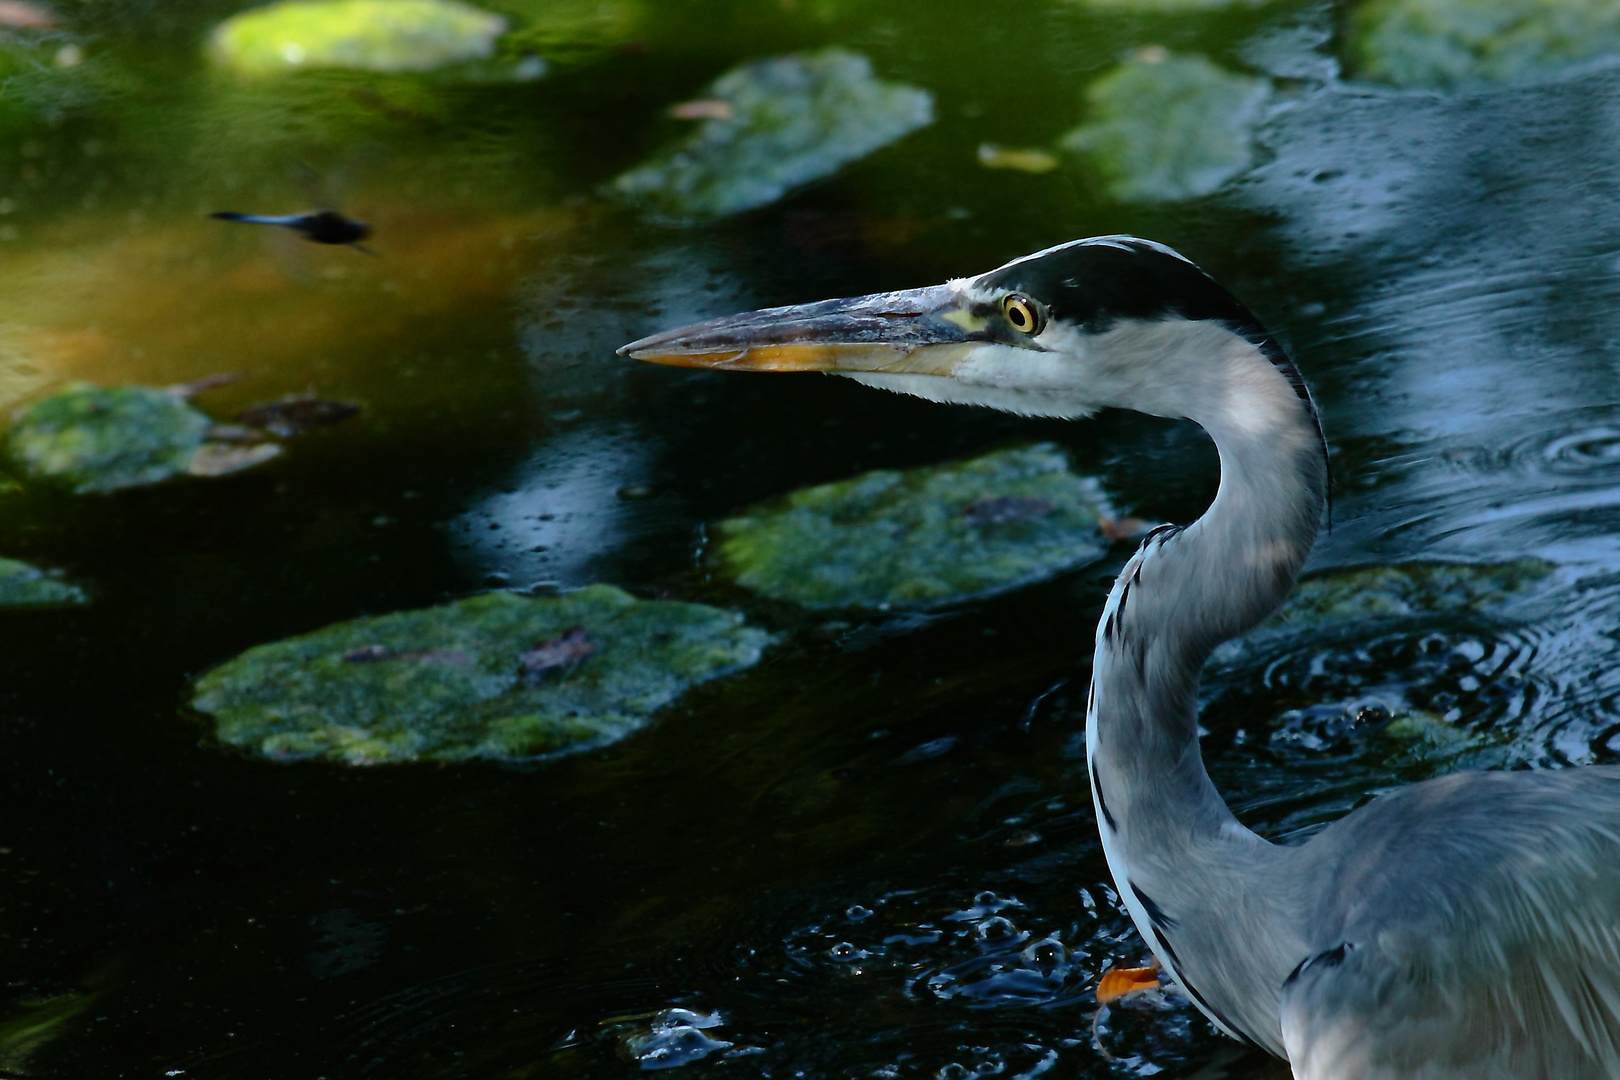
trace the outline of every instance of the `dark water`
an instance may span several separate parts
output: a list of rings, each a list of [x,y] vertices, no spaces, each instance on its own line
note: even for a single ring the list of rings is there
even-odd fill
[[[1179,247],[1227,284],[1286,338],[1321,400],[1337,478],[1335,524],[1314,565],[1539,556],[1559,565],[1554,589],[1524,608],[1315,645],[1213,672],[1206,695],[1210,770],[1245,822],[1272,836],[1298,835],[1433,765],[1392,766],[1343,733],[1292,741],[1271,733],[1377,688],[1502,734],[1519,765],[1550,766],[1620,758],[1620,137],[1620,70],[1601,61],[1528,83],[1439,93],[1372,87],[1336,76],[1345,10],[1306,2],[1188,13],[1095,12],[1064,0],[1023,4],[692,1],[643,7],[633,39],[530,84],[445,88],[426,107],[331,123],[232,89],[198,60],[198,41],[232,5],[111,3],[62,8],[69,35],[106,77],[95,92],[0,129],[0,377],[10,401],[66,377],[164,383],[235,369],[249,377],[204,399],[215,414],[305,387],[366,404],[365,418],[306,438],[275,464],[243,476],[82,500],[30,490],[3,503],[0,551],[68,570],[96,592],[88,609],[0,615],[0,995],[9,1004],[77,991],[92,1001],[26,1064],[39,1077],[614,1077],[638,1071],[626,1048],[697,1057],[682,1075],[909,1077],[1150,1075],[1275,1078],[1275,1066],[1226,1042],[1184,1005],[1116,1011],[1093,1044],[1090,981],[1145,954],[1110,888],[1078,761],[1089,645],[1110,565],[928,618],[802,626],[750,674],[700,689],[625,743],[539,768],[272,765],[218,750],[184,708],[189,678],[249,646],[346,618],[437,602],[496,586],[563,588],[597,580],[779,616],[702,573],[703,523],[755,500],[864,469],[930,463],[1022,441],[1055,440],[1142,518],[1189,521],[1214,491],[1214,454],[1192,426],[1114,414],[1077,426],[937,407],[818,377],[749,378],[636,367],[611,349],[650,330],[746,307],[938,282],[1077,235],[1132,231]],[[803,193],[725,224],[654,227],[598,196],[599,186],[677,130],[662,112],[740,60],[829,44],[867,53],[879,74],[931,90],[938,122]],[[1258,166],[1214,196],[1167,204],[1123,205],[1073,161],[1042,176],[980,168],[978,144],[1045,145],[1081,119],[1083,85],[1130,50],[1156,43],[1276,80]],[[378,258],[281,242],[204,219],[205,211],[301,209],[297,160],[339,180],[345,209],[375,225]],[[720,1025],[653,1032],[672,1007]]]

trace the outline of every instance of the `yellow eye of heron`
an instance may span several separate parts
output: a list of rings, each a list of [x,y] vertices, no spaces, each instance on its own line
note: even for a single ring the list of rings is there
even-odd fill
[[[1043,329],[1044,319],[1040,307],[1036,302],[1026,297],[1014,294],[1003,298],[1002,305],[1005,317],[1015,330],[1028,335],[1038,334]]]

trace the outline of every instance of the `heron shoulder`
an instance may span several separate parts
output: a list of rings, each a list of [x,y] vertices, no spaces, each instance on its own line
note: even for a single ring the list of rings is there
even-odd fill
[[[1322,882],[1311,919],[1313,941],[1283,987],[1280,1014],[1285,1044],[1299,1080],[1375,1080],[1382,1077],[1558,1077],[1573,1080],[1620,1075],[1620,928],[1612,919],[1620,898],[1620,769],[1584,768],[1534,773],[1464,773],[1432,780],[1385,796],[1324,831],[1299,852]]]

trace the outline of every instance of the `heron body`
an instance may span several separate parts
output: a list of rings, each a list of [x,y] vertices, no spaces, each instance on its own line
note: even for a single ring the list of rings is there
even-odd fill
[[[1215,647],[1264,620],[1293,586],[1325,516],[1328,460],[1315,407],[1295,366],[1255,317],[1223,288],[1171,249],[1130,237],[1097,237],[1060,246],[942,286],[753,312],[671,331],[625,346],[623,354],[660,363],[753,371],[830,371],[891,390],[1031,415],[1079,418],[1106,406],[1194,420],[1212,437],[1221,459],[1217,497],[1198,521],[1151,532],[1114,582],[1097,631],[1087,715],[1088,770],[1103,848],[1123,902],[1164,969],[1221,1031],[1286,1058],[1298,1080],[1588,1080],[1620,1077],[1620,769],[1589,767],[1546,772],[1457,773],[1384,794],[1296,846],[1273,845],[1240,824],[1215,789],[1200,758],[1197,718],[1199,672]]]

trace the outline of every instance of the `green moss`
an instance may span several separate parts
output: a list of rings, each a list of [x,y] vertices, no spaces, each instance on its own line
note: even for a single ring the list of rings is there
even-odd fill
[[[194,454],[202,446],[212,421],[180,395],[158,388],[135,386],[104,388],[87,383],[75,383],[20,410],[7,437],[7,453],[30,477],[62,484],[77,493],[96,493],[155,483],[186,471]]]
[[[249,651],[204,675],[196,684],[193,706],[213,718],[219,741],[274,759],[320,758],[350,764],[435,760],[531,758],[603,745],[630,734],[691,686],[753,665],[770,638],[764,631],[744,625],[739,616],[700,604],[638,600],[613,586],[595,585],[562,596],[536,599],[499,591],[428,609],[353,620]],[[524,677],[521,658],[539,643],[556,639],[574,627],[583,627],[591,645],[577,664]]]
[[[1108,548],[1098,526],[1110,513],[1096,481],[1071,474],[1058,448],[1046,444],[1005,450],[967,461],[900,472],[883,470],[797,492],[718,523],[717,559],[723,572],[753,591],[813,608],[937,605],[1011,588],[1099,558]]]
[[[1350,49],[1354,67],[1364,77],[1400,86],[1443,87],[1474,81],[1502,81],[1548,72],[1584,59],[1620,52],[1620,6],[1610,0],[1374,0],[1357,10],[1351,22]]]
[[[1138,56],[1094,81],[1085,93],[1090,119],[1061,138],[1063,148],[1086,156],[1103,178],[1110,194],[1123,201],[1170,201],[1208,195],[1252,166],[1254,158],[1253,133],[1271,89],[1266,81],[1225,71],[1201,56],[1173,56],[1160,49],[1144,49]]]
[[[78,605],[88,603],[88,597],[83,589],[24,562],[0,557],[0,607],[40,607]]]
[[[339,68],[379,72],[425,71],[490,57],[507,24],[504,18],[452,0],[288,0],[240,13],[217,26],[210,40],[210,51],[216,62],[241,74],[259,76],[316,68]]]
[[[780,57],[744,65],[722,76],[697,96],[723,105],[688,138],[639,167],[619,176],[611,185],[618,194],[669,220],[690,221],[717,218],[771,204],[793,189],[825,177],[932,121],[932,99],[925,90],[875,79],[868,59],[839,48]]]
[[[4,1020],[0,1020],[0,1069],[8,1073],[21,1073],[26,1070],[33,1055],[42,1047],[60,1035],[65,1027],[85,1010],[94,1001],[94,995],[71,993],[48,998],[19,1002]]]
[[[1364,566],[1315,575],[1298,584],[1279,611],[1262,626],[1261,631],[1288,626],[1304,626],[1354,620],[1423,615],[1475,610],[1500,603],[1522,593],[1551,574],[1554,566],[1541,560],[1527,559],[1497,564],[1466,564],[1435,562],[1416,562],[1383,566]]]

